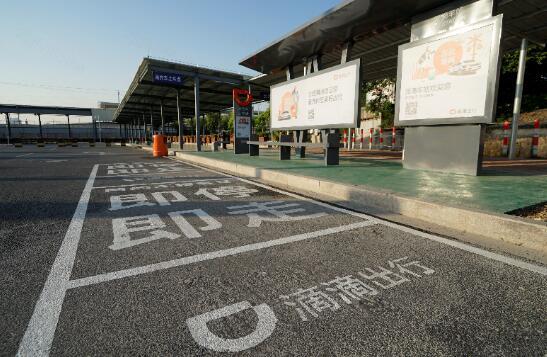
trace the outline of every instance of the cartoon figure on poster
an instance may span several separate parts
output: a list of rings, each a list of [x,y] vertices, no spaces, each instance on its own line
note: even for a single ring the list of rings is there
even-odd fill
[[[414,66],[412,77],[413,80],[426,79],[433,80],[440,76],[446,75],[453,76],[466,76],[476,74],[478,70],[482,67],[482,62],[478,56],[478,51],[483,48],[484,38],[484,34],[473,34],[461,40],[451,40],[440,44],[436,49],[426,48]]]
[[[281,103],[279,109],[278,116],[278,120],[283,120],[296,119],[298,115],[298,105],[299,95],[296,87],[294,87],[292,91],[288,91],[283,94],[281,98]]]

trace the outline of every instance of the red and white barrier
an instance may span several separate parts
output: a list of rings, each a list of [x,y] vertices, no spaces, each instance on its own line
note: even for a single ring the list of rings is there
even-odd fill
[[[503,156],[507,156],[508,155],[509,135],[509,125],[510,127],[509,121],[505,120],[503,124],[503,130],[502,149],[502,154]]]
[[[534,130],[532,140],[532,158],[537,158],[539,153],[539,127],[540,127],[539,123],[539,119],[535,119],[534,122]]]

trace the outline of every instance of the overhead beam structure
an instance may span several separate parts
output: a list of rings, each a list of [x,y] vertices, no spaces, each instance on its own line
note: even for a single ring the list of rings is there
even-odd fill
[[[397,62],[398,46],[410,41],[412,18],[455,2],[454,0],[372,0],[368,1],[356,0],[346,0],[340,4],[242,60],[239,64],[264,74],[254,78],[251,82],[254,86],[269,86],[286,81],[286,68],[292,68],[295,73],[304,73],[304,68],[307,64],[306,59],[320,54],[323,69],[339,64],[345,43],[352,43],[351,54],[347,60],[361,58],[361,79],[368,80],[396,77],[397,71]],[[503,28],[502,47],[505,51],[520,48],[522,39],[526,38],[529,42],[545,46],[547,35],[547,27],[545,23],[547,8],[543,0],[494,0],[495,15],[503,13]],[[472,1],[461,0],[462,5]]]
[[[198,150],[201,149],[200,137],[201,129],[200,115],[208,113],[217,113],[228,108],[232,107],[232,90],[236,87],[247,88],[251,76],[179,63],[166,61],[147,57],[143,59],[126,94],[114,115],[114,121],[120,123],[131,123],[145,113],[150,114],[150,126],[152,131],[157,130],[156,125],[161,123],[162,128],[178,122],[179,144],[182,149],[183,143],[182,133],[184,129],[182,122],[184,118],[196,117],[196,141]],[[158,78],[158,74],[176,77],[176,81]],[[256,86],[257,90],[263,87]]]

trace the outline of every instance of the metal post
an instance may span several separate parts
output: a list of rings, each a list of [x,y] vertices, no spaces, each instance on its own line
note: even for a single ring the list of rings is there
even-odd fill
[[[161,124],[161,134],[164,135],[164,123],[163,106],[163,100],[160,100],[160,108]]]
[[[352,43],[350,42],[345,42],[342,49],[341,60],[341,64],[343,64],[347,62],[350,58],[351,56]]]
[[[153,110],[151,105],[150,107],[150,139],[152,142],[153,138],[154,131],[153,122]]]
[[[142,128],[141,139],[143,143],[146,141],[146,128],[145,113],[143,112],[142,114],[143,124]]]
[[[37,116],[38,116],[39,126],[39,131],[41,140],[43,140],[42,124],[41,123],[41,114],[38,113]]]
[[[8,145],[10,144],[11,132],[11,126],[10,122],[9,113],[5,113],[6,118],[7,132],[7,141]]]
[[[194,79],[194,86],[195,102],[195,106],[196,128],[196,137],[197,151],[201,151],[201,147],[200,126],[200,103],[199,105],[200,97],[200,82],[199,77],[196,76]]]
[[[520,115],[520,110],[521,106],[523,89],[527,50],[528,46],[528,42],[526,38],[522,38],[521,47],[519,57],[519,64],[518,68],[514,102],[513,115],[512,127],[510,144],[509,155],[509,159],[511,160],[515,159],[516,153],[516,147],[518,136],[518,123]]]
[[[68,113],[66,116],[67,116],[68,132],[68,138],[71,139],[71,132],[70,121]]]
[[[179,147],[181,151],[183,148],[183,122],[181,117],[180,100],[180,93],[178,89],[176,89],[176,95],[177,115],[178,127]]]
[[[95,117],[92,116],[92,125],[94,141],[97,141],[97,125]]]

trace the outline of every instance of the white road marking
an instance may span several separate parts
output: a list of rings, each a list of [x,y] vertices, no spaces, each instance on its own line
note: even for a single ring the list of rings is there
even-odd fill
[[[19,347],[17,354],[19,356],[47,356],[49,353],[64,299],[67,290],[67,286],[74,263],[84,221],[86,214],[92,188],[99,165],[94,165],[83,191],[70,224],[47,279],[41,294],[37,302],[32,316]]]
[[[32,153],[25,153],[27,154],[22,154],[14,156],[16,157],[16,158],[28,156],[34,154]]]
[[[200,345],[214,351],[221,352],[239,352],[256,346],[265,340],[272,334],[276,327],[277,319],[272,309],[265,303],[256,306],[252,306],[247,300],[221,308],[207,312],[197,316],[187,319],[187,325],[190,332],[196,342]],[[210,331],[206,323],[227,317],[248,309],[253,309],[258,319],[255,329],[250,333],[242,337],[232,339],[220,337]]]
[[[234,178],[247,183],[295,198],[301,199],[307,201],[341,212],[373,221],[380,224],[409,233],[413,235],[437,242],[493,260],[500,262],[546,276],[547,276],[547,267],[545,267],[523,261],[507,256],[482,249],[457,241],[445,238],[404,226],[365,214],[352,211],[339,207],[333,206],[323,202],[316,201],[310,198],[282,190],[233,175],[217,171],[190,163],[184,161],[185,164],[211,172],[225,176]],[[170,160],[178,160],[174,158],[167,158]]]
[[[68,285],[68,288],[76,288],[115,280],[144,274],[166,269],[215,259],[244,253],[287,244],[310,239],[317,238],[332,234],[343,232],[376,224],[376,222],[368,221],[359,222],[320,230],[267,241],[240,246],[207,253],[199,254],[192,256],[180,258],[172,260],[139,267],[101,274],[94,276],[71,280]]]
[[[206,179],[192,178],[182,180],[162,182],[143,183],[125,184],[119,185],[97,186],[93,187],[93,189],[98,189],[117,188],[122,187],[145,186],[163,185],[176,184],[188,183],[209,182],[215,182],[221,180],[237,180],[234,178],[228,178],[221,178],[223,179],[215,178]]]

